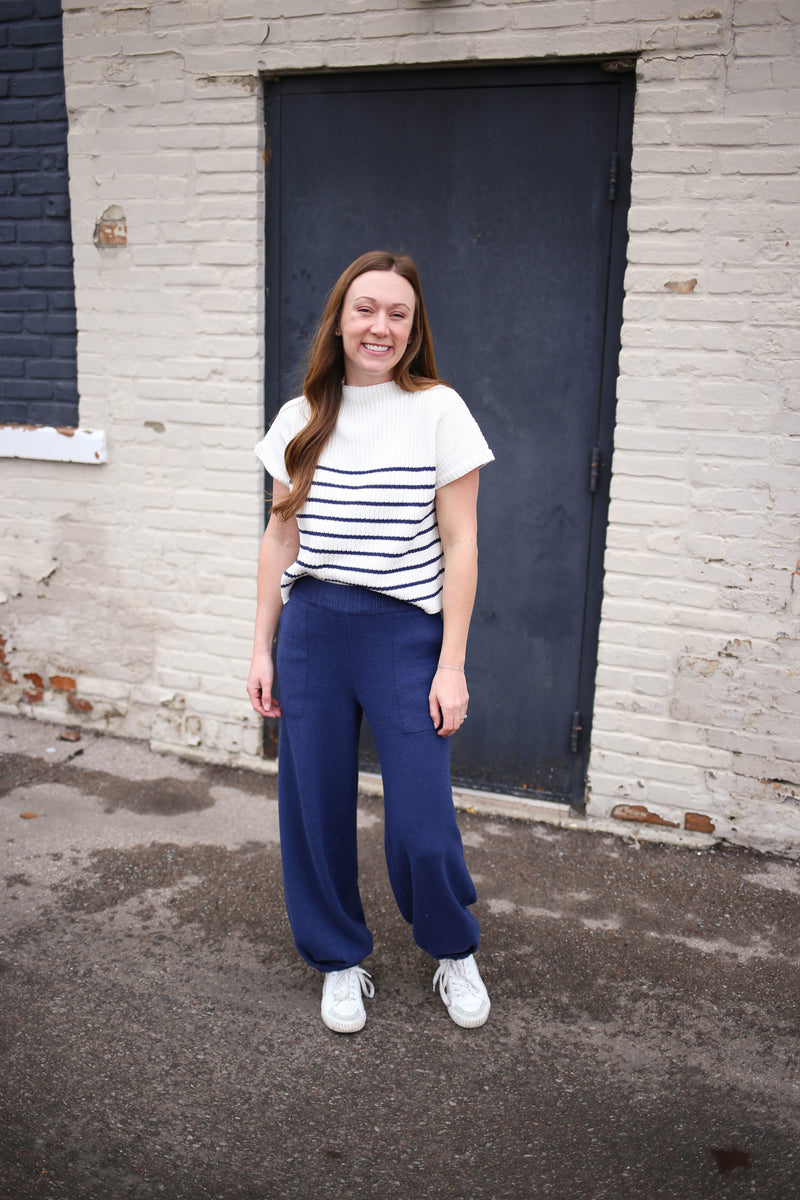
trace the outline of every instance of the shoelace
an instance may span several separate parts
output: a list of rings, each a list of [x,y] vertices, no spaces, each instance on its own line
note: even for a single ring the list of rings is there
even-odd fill
[[[363,967],[353,967],[334,973],[335,977],[332,983],[331,990],[334,1000],[338,1001],[348,998],[357,998],[359,988],[369,999],[374,996],[374,986],[368,973]]]
[[[436,972],[433,979],[433,990],[435,991],[438,983],[441,997],[446,1006],[450,1006],[452,1000],[458,1000],[465,995],[479,995],[479,989],[477,985],[468,974],[463,960],[443,960]]]

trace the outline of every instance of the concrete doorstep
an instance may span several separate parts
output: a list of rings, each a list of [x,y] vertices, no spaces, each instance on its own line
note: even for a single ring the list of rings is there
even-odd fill
[[[377,988],[363,1033],[342,1037],[319,1021],[320,979],[296,955],[283,908],[274,777],[158,756],[141,744],[89,733],[64,741],[65,730],[20,718],[0,717],[0,821],[3,851],[0,897],[3,1083],[0,1101],[0,1199],[5,1200],[325,1200],[342,1197],[597,1200],[796,1200],[800,1165],[800,949],[800,864],[736,849],[629,843],[613,836],[477,813],[458,813],[469,865],[478,889],[482,939],[479,961],[494,1004],[488,1024],[474,1032],[455,1027],[431,985],[436,964],[417,949],[396,908],[385,875],[380,798],[364,795],[359,810],[362,897],[376,943],[366,965]]]

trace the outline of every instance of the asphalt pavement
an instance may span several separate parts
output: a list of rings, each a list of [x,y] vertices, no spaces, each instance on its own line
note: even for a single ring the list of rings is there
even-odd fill
[[[421,1200],[456,1197],[460,1200],[796,1200],[800,1196],[799,863],[733,848],[687,849],[476,814],[458,814],[483,926],[479,963],[494,1003],[488,1025],[474,1032],[454,1026],[431,986],[435,963],[416,948],[390,894],[383,857],[381,801],[362,796],[359,817],[362,895],[376,944],[367,965],[377,986],[364,1031],[348,1037],[331,1033],[319,1021],[320,978],[297,957],[283,910],[274,776],[155,756],[144,744],[63,728],[0,715],[0,999],[1,1005],[0,1200]]]

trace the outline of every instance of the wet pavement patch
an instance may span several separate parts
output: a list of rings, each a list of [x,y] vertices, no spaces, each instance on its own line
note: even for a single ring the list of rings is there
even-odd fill
[[[712,1148],[711,1152],[721,1175],[737,1169],[750,1169],[750,1153],[736,1148],[720,1149]]]
[[[3,774],[0,783],[0,797],[20,787],[30,787],[48,783],[57,783],[78,788],[101,800],[106,814],[124,809],[141,814],[170,816],[199,811],[213,806],[212,788],[220,784],[235,786],[249,794],[265,795],[274,785],[271,778],[229,769],[203,766],[196,769],[191,779],[179,779],[166,775],[153,779],[129,779],[112,773],[73,764],[73,760],[84,751],[79,750],[60,763],[47,764],[40,759],[18,754],[6,754],[3,758]]]
[[[247,843],[234,850],[210,845],[180,846],[164,842],[127,850],[105,849],[92,852],[81,874],[56,888],[57,898],[65,912],[99,913],[138,900],[137,919],[144,922],[165,907],[173,924],[198,924],[207,935],[226,936],[234,931],[257,943],[263,943],[273,921],[265,922],[265,913],[282,904],[280,868],[275,848],[259,843]]]
[[[5,877],[5,883],[7,888],[13,888],[18,886],[27,887],[31,887],[31,881],[27,876],[21,873],[13,873]]]

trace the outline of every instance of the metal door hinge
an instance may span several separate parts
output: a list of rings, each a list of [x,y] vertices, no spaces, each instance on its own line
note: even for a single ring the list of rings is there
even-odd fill
[[[574,711],[572,719],[572,723],[570,735],[570,751],[573,755],[578,753],[579,740],[580,734],[582,730],[581,715],[579,711]]]
[[[619,158],[616,150],[612,155],[609,188],[609,201],[613,203],[616,199],[616,195],[618,174],[618,166]]]
[[[595,446],[592,451],[590,471],[589,491],[593,494],[597,492],[599,480],[599,475],[601,464],[601,454],[599,446]]]

